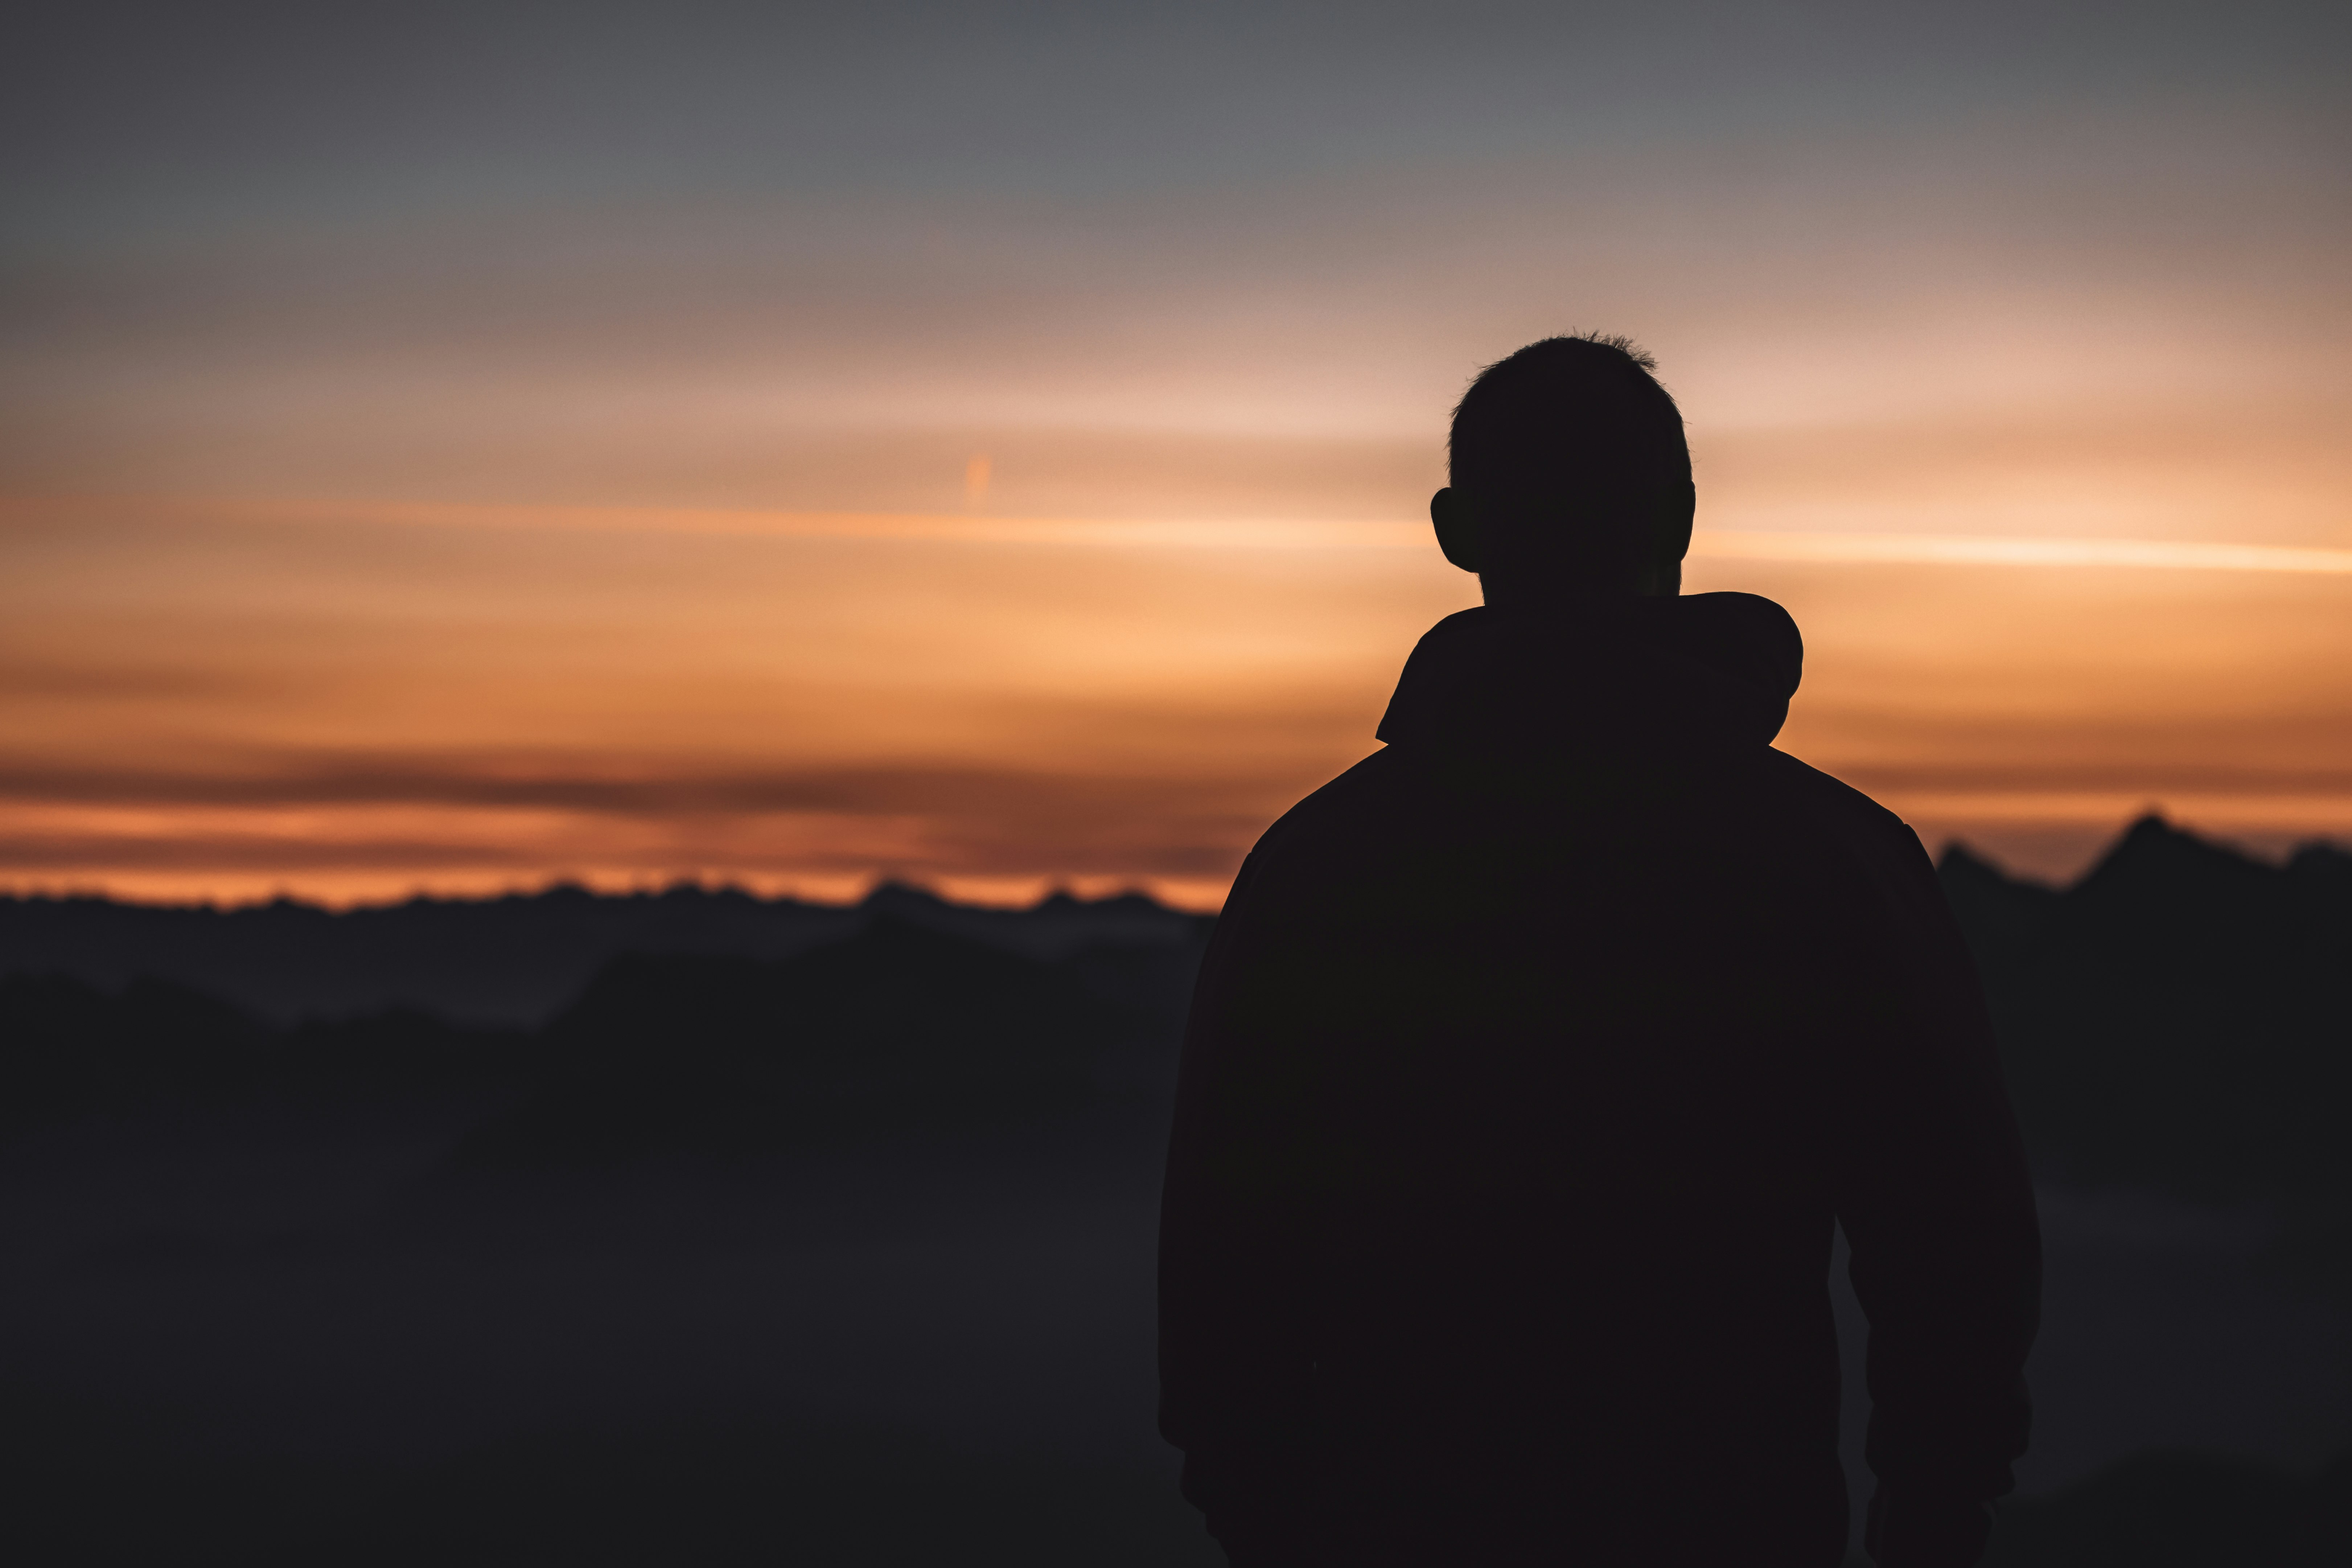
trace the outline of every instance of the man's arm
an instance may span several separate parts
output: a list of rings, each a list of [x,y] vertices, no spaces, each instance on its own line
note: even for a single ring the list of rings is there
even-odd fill
[[[1910,834],[1871,860],[1876,917],[1856,941],[1864,964],[1852,998],[1857,1006],[1837,1205],[1851,1245],[1850,1279],[1871,1323],[1867,1374],[1873,1406],[1865,1457],[1878,1481],[1864,1543],[1882,1568],[1967,1568],[1982,1555],[1994,1500],[2013,1489],[2012,1461],[2025,1450],[2032,1414],[2021,1370],[2038,1326],[2041,1247],[2031,1181],[2001,1077],[1990,1023],[1973,965],[1924,851]]]
[[[1205,1513],[1211,1529],[1236,1555],[1287,1534],[1306,1482],[1308,1305],[1304,1194],[1297,1161],[1308,1084],[1283,992],[1282,916],[1271,908],[1255,857],[1237,879],[1202,963],[1187,1029],[1163,1189],[1159,1278],[1160,1426],[1164,1436],[1186,1454],[1183,1494]]]

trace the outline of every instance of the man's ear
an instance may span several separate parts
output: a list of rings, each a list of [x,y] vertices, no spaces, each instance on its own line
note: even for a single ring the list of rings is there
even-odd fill
[[[1686,487],[1676,501],[1662,506],[1653,517],[1646,551],[1636,570],[1635,593],[1645,595],[1674,596],[1680,593],[1681,564],[1690,547],[1695,518],[1695,489]]]
[[[1450,487],[1438,489],[1431,499],[1430,514],[1439,545],[1448,562],[1461,570],[1474,574],[1480,572],[1478,527],[1475,510],[1467,498]]]
[[[1656,554],[1663,563],[1679,563],[1685,557],[1691,544],[1695,522],[1696,495],[1695,486],[1686,485],[1676,503],[1666,510],[1661,520],[1656,540]]]

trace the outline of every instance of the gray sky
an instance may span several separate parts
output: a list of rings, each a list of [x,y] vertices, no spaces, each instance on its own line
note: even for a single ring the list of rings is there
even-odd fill
[[[921,431],[952,447],[1052,435],[1065,468],[1104,468],[1097,432],[1421,441],[1474,367],[1530,337],[1575,326],[1631,330],[1660,353],[1698,431],[2120,397],[2145,405],[2327,397],[2347,334],[2336,266],[2347,228],[2344,24],[2334,8],[2268,5],[629,6],[505,5],[46,7],[20,35],[5,103],[5,481],[11,488],[423,493],[447,499],[730,499],[747,504],[898,504],[889,467],[796,459],[783,479],[741,456],[837,431]],[[540,452],[591,446],[607,458],[570,487]]]

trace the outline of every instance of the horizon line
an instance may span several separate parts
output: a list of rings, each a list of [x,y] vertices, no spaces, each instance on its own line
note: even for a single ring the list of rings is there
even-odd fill
[[[779,877],[709,870],[651,878],[635,871],[610,875],[577,868],[549,873],[542,880],[504,879],[468,889],[414,881],[403,892],[339,898],[279,880],[268,892],[144,896],[108,887],[103,876],[88,881],[0,879],[0,903],[100,901],[131,908],[231,912],[288,905],[335,914],[396,909],[418,902],[470,904],[533,900],[569,890],[597,899],[658,898],[685,891],[853,911],[893,889],[929,898],[960,909],[1000,912],[1033,911],[1059,896],[1087,906],[1139,896],[1174,914],[1214,914],[1224,898],[1206,895],[1230,879],[1143,875],[908,874],[903,869],[843,876]],[[2071,886],[2112,855],[2135,830],[2148,822],[2263,865],[2284,865],[2280,851],[2257,849],[2245,842],[2246,826],[2195,822],[2164,803],[2152,802],[2122,815],[2102,844],[2067,876],[2053,877],[2017,868],[2013,858],[1985,842],[2016,827],[2059,826],[2043,822],[1956,821],[1934,836],[1937,860],[1958,848],[2017,880]],[[2352,853],[2352,841],[2326,831],[2295,833],[2288,854],[2315,847]]]

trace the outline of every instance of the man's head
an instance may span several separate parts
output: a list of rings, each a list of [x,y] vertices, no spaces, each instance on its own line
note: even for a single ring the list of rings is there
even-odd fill
[[[1489,604],[1532,604],[1595,595],[1677,593],[1696,503],[1679,409],[1654,375],[1655,362],[1623,337],[1593,335],[1547,339],[1528,345],[1482,371],[1454,411],[1449,445],[1451,485],[1432,499],[1432,517],[1447,559],[1479,574]]]

